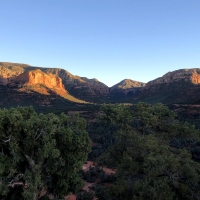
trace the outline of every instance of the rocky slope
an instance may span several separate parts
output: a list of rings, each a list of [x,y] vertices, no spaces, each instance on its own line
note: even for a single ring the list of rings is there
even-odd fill
[[[0,62],[0,84],[2,85],[6,85],[11,82],[9,81],[13,79],[12,78],[17,76],[24,72],[24,68],[26,68],[27,65],[14,64],[10,65],[10,63],[4,63]],[[22,65],[23,67],[21,67]]]
[[[200,82],[200,68],[194,68],[192,69],[182,69],[171,72],[166,73],[166,74],[161,77],[151,81],[146,84],[146,87],[150,87],[154,85],[158,85],[164,83],[170,84],[169,83],[182,81],[195,84],[199,84]]]
[[[111,87],[110,89],[110,93],[114,95],[116,94],[121,95],[134,94],[140,91],[145,85],[146,84],[141,82],[130,80],[132,79],[125,79],[123,80],[117,84]]]
[[[49,68],[35,67],[24,64],[10,63],[0,62],[0,78],[1,94],[3,97],[9,87],[9,92],[12,93],[11,87],[15,90],[15,95],[17,95],[16,91],[26,94],[33,92],[37,94],[53,96],[52,95],[70,100],[72,102],[79,102],[83,103],[84,101],[93,102],[99,102],[104,103],[109,102],[113,103],[118,102],[129,102],[133,103],[139,101],[145,101],[151,103],[161,102],[166,104],[181,103],[189,103],[200,102],[200,68],[188,69],[182,69],[170,72],[161,77],[151,81],[146,84],[128,79],[124,80],[110,88],[96,79],[89,79],[85,77],[76,76],[63,69],[57,68]]]
[[[25,92],[27,93],[33,91],[37,93],[39,93],[43,95],[50,95],[54,94],[61,97],[73,102],[80,103],[86,103],[85,101],[77,99],[70,94],[69,93],[65,88],[62,82],[61,78],[54,74],[44,72],[39,69],[32,67],[28,65],[19,64],[1,63],[0,64],[0,85],[7,86],[11,87],[20,92]]]
[[[94,98],[98,98],[102,96],[105,96],[109,94],[109,87],[104,84],[96,79],[89,79],[84,77],[76,76],[73,75],[67,71],[63,69],[51,68],[42,68],[43,71],[46,72],[54,74],[60,77],[63,81],[63,83],[65,87],[69,92],[71,94],[79,98],[86,100],[91,100]]]
[[[82,77],[73,75],[66,70],[58,68],[50,68],[34,67],[29,65],[23,64],[14,63],[0,62],[0,84],[6,85],[7,84],[15,77],[25,72],[32,70],[40,69],[42,71],[48,74],[52,74],[56,75],[62,79],[62,82],[65,88],[69,93],[77,98],[85,100],[93,100],[100,98],[100,97],[109,95],[109,87],[104,84],[96,79],[89,79],[85,77]]]
[[[153,103],[159,102],[167,104],[178,103],[194,103],[199,101],[200,99],[200,68],[194,68],[192,69],[182,69],[167,73],[161,77],[151,81],[147,83],[142,92],[138,95],[136,99]]]

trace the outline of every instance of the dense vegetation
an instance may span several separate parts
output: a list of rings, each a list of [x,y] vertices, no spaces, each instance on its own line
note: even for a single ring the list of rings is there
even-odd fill
[[[139,103],[132,106],[126,106],[121,104],[111,105],[103,105],[99,112],[97,109],[98,120],[88,117],[88,123],[87,128],[90,138],[90,140],[86,131],[86,125],[85,120],[76,115],[69,117],[64,114],[56,115],[51,113],[47,114],[37,114],[32,108],[22,107],[8,110],[4,109],[0,110],[0,145],[1,150],[0,163],[0,174],[1,180],[0,189],[1,199],[38,199],[41,195],[42,190],[47,191],[46,195],[39,199],[46,198],[51,193],[58,199],[71,192],[80,192],[76,195],[78,200],[92,200],[94,195],[100,200],[114,200],[151,199],[153,200],[200,199],[200,131],[193,126],[186,122],[180,122],[178,116],[172,111],[162,104],[151,105],[146,103]],[[99,166],[91,167],[87,172],[80,170],[83,163],[87,158],[88,154],[88,160],[97,161]],[[82,186],[81,179],[90,183],[99,182],[92,187],[90,192],[82,192],[79,190]],[[106,175],[100,166],[107,166],[116,170],[116,175]],[[89,154],[91,142],[92,139],[92,150]],[[86,113],[92,114],[92,110]]]
[[[90,132],[92,138],[95,145],[90,155],[93,159],[97,156],[99,156],[98,160],[99,164],[117,168],[116,180],[110,188],[105,187],[103,196],[107,196],[106,199],[116,200],[125,199],[200,199],[200,164],[196,161],[199,161],[200,133],[194,126],[187,123],[181,123],[176,119],[176,115],[165,106],[161,104],[150,105],[145,103],[140,103],[134,106],[133,111],[126,106],[120,105],[105,105],[102,109],[102,116],[99,122],[95,124],[96,128],[94,133]],[[99,199],[104,199],[100,197]]]
[[[87,157],[91,143],[87,133],[85,130],[86,126],[86,121],[77,115],[70,118],[64,114],[58,116],[54,114],[38,114],[30,107],[19,107],[15,109],[13,108],[9,110],[4,109],[0,110],[0,146],[1,150],[0,157],[0,176],[1,180],[0,189],[0,199],[14,199],[18,200],[23,199],[31,199],[35,200],[42,196],[41,191],[46,191],[45,195],[41,198],[47,198],[49,194],[53,195],[55,199],[59,199],[70,192],[77,192],[83,185],[83,181],[79,178],[78,173]]]

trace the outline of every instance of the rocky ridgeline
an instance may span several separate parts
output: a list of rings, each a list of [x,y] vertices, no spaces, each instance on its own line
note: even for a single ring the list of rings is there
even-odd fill
[[[165,75],[161,77],[147,83],[146,86],[147,88],[152,86],[164,83],[169,83],[181,81],[190,82],[195,84],[199,84],[200,82],[200,68],[196,68],[192,69],[182,69],[171,72],[166,73]]]
[[[109,93],[109,87],[104,84],[96,79],[89,79],[85,77],[75,76],[63,69],[53,68],[42,68],[43,71],[54,74],[58,75],[62,80],[65,87],[72,95],[80,97],[86,97],[108,95]]]
[[[16,87],[18,91],[23,92],[27,92],[32,91],[45,95],[50,95],[54,94],[62,97],[68,100],[75,102],[82,103],[86,103],[85,101],[81,100],[78,99],[74,97],[66,90],[61,78],[58,76],[54,74],[50,73],[44,73],[46,72],[40,70],[40,68],[22,64],[8,63],[0,63],[0,84],[6,86]]]
[[[29,65],[23,64],[14,63],[0,62],[0,85],[6,85],[16,83],[20,85],[20,81],[22,78],[24,83],[28,81],[30,83],[26,83],[30,88],[32,83],[35,87],[36,84],[44,85],[48,88],[54,88],[54,92],[56,89],[61,92],[63,97],[64,93],[63,90],[64,88],[68,91],[68,95],[70,94],[77,97],[77,98],[86,99],[93,97],[105,96],[109,94],[109,87],[95,79],[90,79],[83,77],[75,76],[63,69],[55,68],[50,68],[34,67]],[[44,92],[45,94],[48,93],[40,88],[40,93]],[[40,72],[38,71],[36,72],[35,70],[41,70]],[[27,73],[31,71],[31,73]]]
[[[145,83],[143,83],[126,79],[117,84],[110,88],[106,85],[96,79],[89,79],[85,77],[75,76],[63,69],[57,68],[51,68],[33,67],[29,65],[13,63],[0,63],[0,84],[3,85],[13,84],[24,85],[34,88],[36,88],[35,85],[44,85],[48,88],[54,89],[54,91],[62,96],[66,93],[65,89],[71,94],[79,98],[88,100],[93,97],[100,97],[118,93],[119,95],[122,94],[126,95],[130,92],[134,93],[141,89],[141,88],[145,86]],[[48,92],[44,89],[37,88],[37,92],[48,94]]]
[[[169,72],[163,76],[152,81],[148,82],[142,91],[137,97],[138,100],[152,103],[156,103],[158,102],[168,104],[181,104],[195,104],[195,102],[199,102],[200,100],[200,70],[199,68],[195,68],[193,69],[182,69],[171,72]]]
[[[0,86],[10,87],[16,87],[18,91],[26,92],[31,91],[46,95],[52,95],[52,93],[69,100],[73,102],[85,103],[85,101],[90,102],[105,102],[110,99],[115,102],[120,98],[125,96],[130,97],[131,102],[134,100],[158,102],[181,102],[184,98],[184,103],[193,98],[194,100],[198,102],[200,89],[200,68],[188,69],[183,69],[170,72],[161,77],[147,83],[147,84],[129,79],[125,79],[110,88],[106,85],[96,79],[89,79],[85,77],[76,76],[63,69],[57,68],[49,68],[35,67],[24,64],[0,62]]]

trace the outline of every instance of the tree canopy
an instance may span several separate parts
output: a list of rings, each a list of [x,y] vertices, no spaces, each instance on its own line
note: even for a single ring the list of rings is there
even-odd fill
[[[0,109],[0,182],[0,199],[35,199],[44,198],[51,194],[53,195],[55,199],[59,199],[70,192],[75,192],[82,187],[82,182],[78,176],[78,172],[81,168],[83,163],[87,158],[90,148],[91,142],[86,131],[86,124],[85,120],[77,115],[69,117],[62,113],[59,116],[52,113],[46,114],[37,114],[32,107],[19,107],[8,110],[6,109]],[[46,191],[45,195],[42,198],[42,191]]]
[[[149,199],[156,200],[160,199],[164,200],[186,199],[200,199],[200,164],[193,159],[192,149],[199,147],[200,135],[199,131],[193,126],[187,123],[182,124],[176,119],[176,115],[165,106],[161,104],[152,105],[144,103],[139,103],[132,108],[122,105],[104,105],[102,108],[103,113],[100,119],[116,125],[117,129],[113,134],[115,141],[99,158],[99,164],[117,168],[116,181],[108,190],[109,194],[111,200],[132,199]]]

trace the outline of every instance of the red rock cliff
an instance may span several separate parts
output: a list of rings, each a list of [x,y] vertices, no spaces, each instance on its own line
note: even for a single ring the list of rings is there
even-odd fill
[[[14,79],[12,80],[16,83],[20,83],[24,84],[29,85],[41,84],[46,86],[48,88],[52,88],[56,87],[62,90],[65,90],[64,85],[62,83],[62,79],[55,75],[48,73],[50,74],[47,74],[38,69],[37,70],[29,71],[21,74]]]
[[[192,74],[191,79],[192,83],[196,84],[200,84],[200,74],[196,71]]]
[[[63,97],[67,95],[68,93],[65,89],[63,84],[62,83],[62,79],[57,76],[52,74],[48,74],[41,71],[42,70],[37,69],[37,70],[28,71],[23,73],[16,77],[12,79],[11,84],[13,85],[17,85],[22,88],[25,86],[29,88],[31,90],[47,95],[51,91]]]

